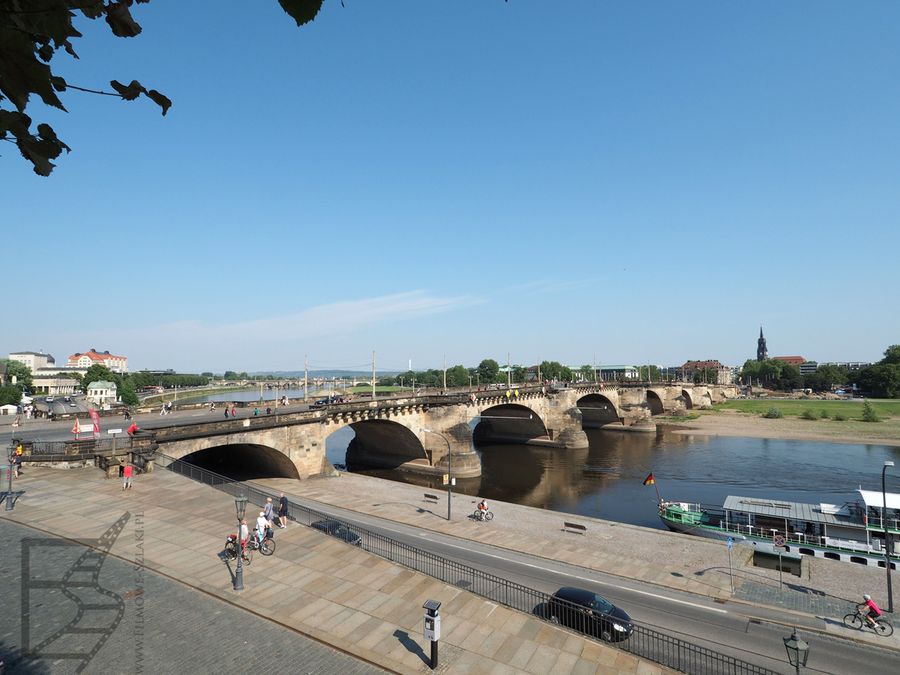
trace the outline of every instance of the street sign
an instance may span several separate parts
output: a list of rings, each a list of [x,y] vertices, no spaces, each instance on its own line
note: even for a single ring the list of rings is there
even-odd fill
[[[784,549],[786,545],[786,540],[784,535],[777,533],[773,535],[773,544],[775,548]]]
[[[450,481],[449,480],[449,474],[443,474],[442,478],[443,484],[444,485],[448,485]]]
[[[108,434],[118,434],[122,433],[123,430],[121,428],[117,428],[115,429],[108,429]]]
[[[734,541],[732,537],[728,537],[727,540],[727,546],[728,550],[732,550],[734,543]]]

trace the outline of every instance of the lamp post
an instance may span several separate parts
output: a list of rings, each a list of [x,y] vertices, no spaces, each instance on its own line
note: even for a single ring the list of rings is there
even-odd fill
[[[238,524],[237,537],[237,564],[233,586],[233,590],[238,591],[243,590],[243,570],[242,561],[243,555],[241,527],[245,514],[248,498],[242,494],[234,498]]]
[[[890,534],[888,530],[886,518],[887,512],[885,479],[886,469],[890,466],[894,466],[894,461],[885,461],[882,472],[882,491],[883,497],[882,524],[884,533],[885,557],[885,563],[887,579],[887,588],[888,602],[887,611],[893,614],[893,604],[891,578],[891,570],[890,553],[891,549],[890,540]]]
[[[799,675],[801,666],[806,667],[809,651],[809,645],[798,636],[796,628],[793,628],[793,634],[788,638],[782,638],[788,655],[790,664],[795,667],[795,672]]]
[[[450,443],[444,434],[428,429],[422,429],[426,433],[430,433],[441,437],[447,445],[448,480],[447,485],[448,494],[447,515],[447,521],[451,520],[452,485],[451,459],[452,453]]]
[[[8,448],[8,464],[7,468],[8,480],[8,489],[6,497],[5,510],[8,511],[13,511],[13,494],[12,487],[13,465],[15,457],[15,446],[11,438]]]

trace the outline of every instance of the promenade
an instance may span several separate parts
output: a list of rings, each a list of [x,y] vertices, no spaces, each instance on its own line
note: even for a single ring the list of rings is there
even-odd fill
[[[495,519],[489,523],[474,522],[470,517],[478,501],[470,495],[453,494],[452,521],[446,521],[446,492],[361,475],[341,472],[338,477],[318,477],[306,480],[272,479],[253,481],[269,487],[276,496],[281,490],[287,494],[492,545],[587,568],[672,589],[699,594],[725,602],[740,603],[759,608],[759,617],[792,625],[791,615],[803,616],[806,628],[887,648],[900,649],[900,630],[888,639],[844,627],[840,621],[867,592],[882,600],[885,584],[884,569],[804,556],[802,577],[784,574],[782,587],[778,571],[752,566],[749,546],[736,546],[733,556],[734,594],[725,543],[697,537],[491,500]],[[563,530],[564,520],[586,525],[584,535]],[[441,495],[437,504],[425,502],[425,492]]]
[[[439,673],[637,673],[655,675],[669,671],[608,646],[581,637],[523,613],[510,610],[455,587],[391,563],[307,527],[294,524],[277,532],[277,554],[268,558],[257,555],[244,571],[245,591],[233,592],[230,569],[219,556],[226,534],[234,531],[234,501],[229,495],[163,470],[138,477],[131,492],[123,493],[119,480],[108,480],[96,469],[63,470],[27,467],[15,487],[26,492],[12,512],[0,511],[0,534],[15,545],[5,546],[7,583],[0,586],[3,607],[16,608],[0,621],[0,649],[8,662],[14,663],[25,636],[32,651],[39,644],[50,657],[34,665],[32,672],[72,672],[90,656],[86,672],[196,671],[247,672],[257,666],[277,672],[429,672],[430,644],[422,638],[422,604],[427,598],[441,600],[443,620]],[[88,583],[84,549],[70,545],[73,538],[110,552],[105,558],[93,554],[95,580]],[[78,601],[69,596],[94,593],[95,616],[77,614]],[[94,632],[65,633],[68,623],[91,624]]]

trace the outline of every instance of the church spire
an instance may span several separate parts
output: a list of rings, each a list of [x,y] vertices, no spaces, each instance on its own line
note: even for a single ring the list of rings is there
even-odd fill
[[[763,361],[768,358],[768,354],[767,349],[766,340],[763,334],[763,329],[760,325],[760,333],[758,341],[757,356],[757,361]]]

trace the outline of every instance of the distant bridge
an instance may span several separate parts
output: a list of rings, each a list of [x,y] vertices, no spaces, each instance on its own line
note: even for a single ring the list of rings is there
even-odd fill
[[[327,436],[348,425],[356,432],[347,452],[347,464],[405,470],[428,475],[451,474],[456,477],[473,477],[481,474],[481,462],[473,443],[507,442],[571,449],[589,446],[584,429],[613,428],[634,431],[654,431],[653,415],[705,407],[738,395],[735,386],[674,384],[623,385],[597,383],[552,390],[537,386],[497,390],[454,392],[445,395],[368,398],[307,411],[237,419],[182,423],[147,432],[163,454],[179,459],[190,455],[212,468],[253,468],[261,475],[281,475],[300,478],[321,473],[329,468],[325,456]]]

